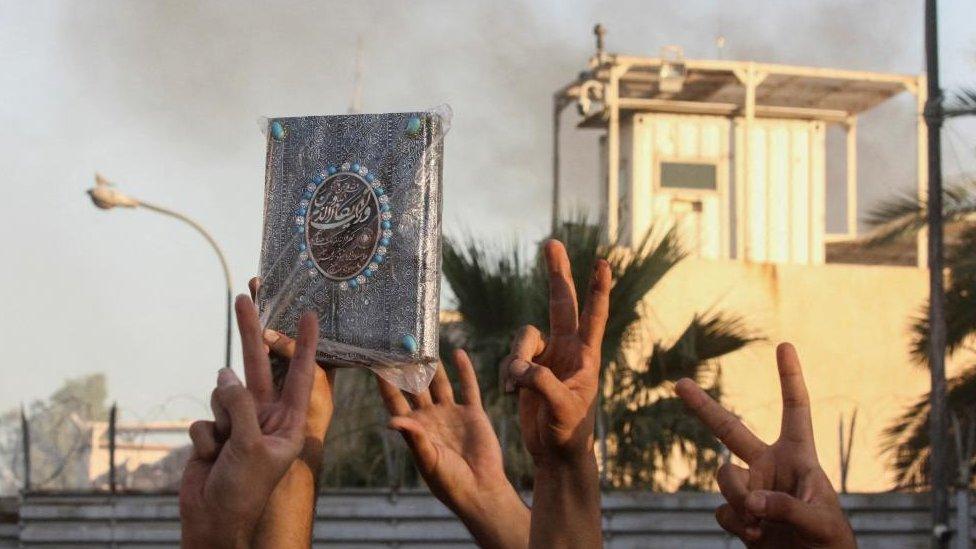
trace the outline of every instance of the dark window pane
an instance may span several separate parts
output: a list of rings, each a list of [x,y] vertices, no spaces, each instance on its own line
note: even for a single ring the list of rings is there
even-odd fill
[[[697,163],[661,162],[660,187],[708,190],[717,190],[717,168],[715,164]]]

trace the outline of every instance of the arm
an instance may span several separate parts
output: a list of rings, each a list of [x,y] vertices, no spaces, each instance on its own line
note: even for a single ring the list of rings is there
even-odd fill
[[[608,313],[611,278],[609,266],[604,260],[597,261],[591,280],[582,315],[577,314],[577,301],[568,257],[562,244],[552,239],[544,245],[550,288],[550,339],[546,343],[538,330],[530,326],[522,329],[512,345],[512,353],[503,363],[513,385],[519,387],[519,412],[523,439],[536,467],[530,543],[531,547],[602,547],[602,537],[599,480],[593,445],[593,435],[600,365],[600,349]]]
[[[460,381],[462,401],[457,401],[443,365],[439,366],[429,390],[413,396],[413,408],[401,392],[377,376],[381,395],[391,418],[389,427],[401,432],[411,451],[419,471],[434,495],[460,518],[480,546],[490,548],[515,548],[528,546],[530,519],[528,509],[505,476],[500,446],[481,402],[477,380],[473,366],[465,352],[455,351],[455,363]]]
[[[221,369],[211,400],[215,416],[215,421],[197,421],[190,428],[193,453],[185,468],[180,488],[180,508],[183,546],[190,548],[250,547],[255,535],[255,527],[273,490],[302,449],[306,418],[315,369],[314,354],[317,337],[317,321],[314,314],[306,314],[301,318],[296,349],[280,395],[273,390],[267,354],[262,348],[261,329],[253,303],[244,296],[237,299],[236,307],[244,355],[245,386],[230,369]]]
[[[778,345],[776,353],[783,401],[783,415],[780,437],[772,444],[763,443],[735,417],[689,379],[680,380],[676,387],[678,394],[698,418],[737,456],[747,464],[748,469],[728,463],[720,467],[717,480],[721,491],[727,502],[716,510],[716,518],[724,529],[737,536],[750,548],[773,548],[784,547],[850,549],[857,545],[850,525],[840,506],[839,499],[818,461],[813,433],[809,398],[796,352],[791,344]]]
[[[256,528],[253,544],[255,548],[308,547],[312,538],[318,487],[318,478],[321,468],[325,438],[334,410],[333,390],[335,371],[320,366],[315,368],[313,383],[304,432],[304,441],[302,449],[272,493]],[[266,352],[277,358],[290,359],[294,356],[296,345],[294,340],[283,334],[270,330],[264,330],[263,336]],[[260,286],[260,280],[254,277],[249,283],[252,299],[256,296]]]

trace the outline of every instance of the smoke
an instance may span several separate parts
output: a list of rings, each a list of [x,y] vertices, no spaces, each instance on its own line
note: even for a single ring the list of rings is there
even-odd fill
[[[0,320],[11,364],[46,366],[0,389],[0,404],[46,394],[64,377],[104,369],[126,405],[147,408],[171,395],[211,386],[213,365],[222,363],[223,284],[210,251],[189,229],[145,212],[95,212],[81,194],[98,168],[138,197],[174,207],[202,221],[225,247],[239,289],[255,270],[261,226],[264,141],[254,121],[261,116],[347,112],[353,97],[357,40],[363,36],[363,108],[373,112],[414,109],[450,102],[456,117],[446,142],[445,220],[448,233],[466,230],[485,237],[535,239],[549,227],[551,93],[581,71],[593,49],[592,25],[605,24],[609,51],[654,55],[665,44],[682,44],[688,57],[717,57],[715,37],[726,36],[725,58],[912,73],[921,71],[921,9],[914,0],[875,2],[808,0],[792,2],[697,0],[683,2],[548,0],[534,2],[378,1],[340,2],[124,1],[3,3],[0,11],[0,121],[0,165],[4,166],[1,245],[12,262],[0,272],[0,299],[13,313]],[[914,103],[906,96],[864,117],[860,127],[862,204],[914,183]],[[563,126],[565,203],[595,210],[598,195],[595,133],[574,130],[569,112]]]

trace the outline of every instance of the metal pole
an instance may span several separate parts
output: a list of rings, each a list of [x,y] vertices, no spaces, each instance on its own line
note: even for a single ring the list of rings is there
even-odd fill
[[[932,513],[933,547],[940,548],[948,547],[948,513],[948,443],[945,362],[946,326],[945,322],[943,276],[943,238],[941,148],[940,132],[942,121],[942,96],[939,84],[937,21],[937,0],[925,0],[925,44],[928,98],[925,109],[925,118],[928,129],[928,186],[927,195],[928,235],[928,257],[930,292],[929,303],[929,326],[930,334],[929,365],[931,378],[930,405],[930,437],[931,445],[930,476],[932,488]]]
[[[232,317],[233,286],[231,276],[227,262],[221,249],[214,238],[198,223],[183,214],[152,204],[140,201],[139,206],[177,219],[186,223],[192,227],[205,238],[217,255],[224,275],[226,287],[226,314],[225,337],[225,368],[231,368]]]
[[[21,403],[21,421],[22,435],[23,457],[23,466],[24,470],[23,474],[24,492],[28,493],[31,489],[31,445],[29,425],[24,407]]]
[[[560,140],[561,115],[563,104],[562,99],[558,96],[553,98],[552,145],[553,149],[552,156],[552,174],[553,178],[552,199],[552,216],[551,231],[554,235],[558,227],[560,213]]]
[[[116,494],[117,490],[116,451],[116,432],[117,410],[117,403],[113,403],[110,412],[108,430],[109,460],[109,486],[111,494]]]

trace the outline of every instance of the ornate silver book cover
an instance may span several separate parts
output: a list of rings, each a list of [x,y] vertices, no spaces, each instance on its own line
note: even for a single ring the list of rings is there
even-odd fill
[[[443,137],[450,120],[449,110],[401,113],[275,118],[268,120],[264,227],[260,270],[262,281],[257,303],[265,326],[294,336],[301,312],[314,309],[320,317],[319,361],[342,366],[367,366],[405,390],[418,391],[429,385],[437,358],[441,245],[441,184]]]

